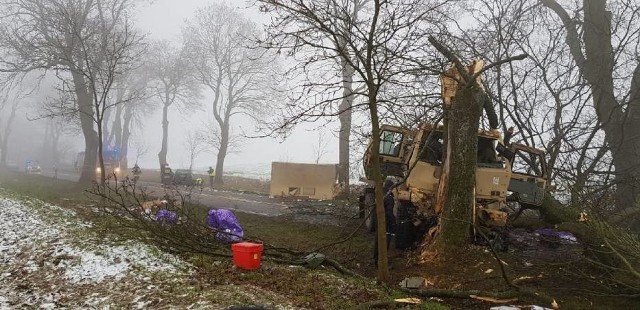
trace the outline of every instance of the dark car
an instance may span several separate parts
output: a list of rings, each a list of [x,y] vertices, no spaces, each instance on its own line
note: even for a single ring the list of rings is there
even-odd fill
[[[193,186],[195,183],[191,170],[185,169],[176,169],[173,175],[173,184],[176,185],[180,185]]]

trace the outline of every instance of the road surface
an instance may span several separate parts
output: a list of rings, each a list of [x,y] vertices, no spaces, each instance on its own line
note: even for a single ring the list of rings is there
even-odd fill
[[[204,188],[202,192],[197,188],[193,187],[190,194],[192,202],[201,204],[211,208],[223,208],[246,213],[257,214],[267,216],[278,216],[290,213],[288,204],[276,200],[263,195],[240,192],[216,190],[208,188]],[[138,182],[142,189],[151,196],[162,197],[167,193],[171,194],[171,189],[166,190],[160,183],[150,182]],[[76,172],[59,170],[56,175],[59,179],[71,181],[77,181],[79,176]],[[41,171],[41,175],[47,176],[53,178],[55,174],[51,168]],[[177,189],[183,194],[189,194],[188,189],[180,185]]]

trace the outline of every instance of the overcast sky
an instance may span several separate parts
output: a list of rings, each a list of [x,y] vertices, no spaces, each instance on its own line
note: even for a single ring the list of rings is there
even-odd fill
[[[267,138],[257,139],[243,139],[243,146],[239,152],[229,154],[225,162],[228,172],[244,165],[266,167],[273,161],[308,162],[315,162],[319,133],[324,135],[324,141],[329,141],[326,154],[321,158],[321,163],[338,163],[338,142],[334,132],[338,127],[337,119],[332,126],[327,127],[320,133],[314,130],[318,125],[311,124],[297,128],[284,142],[280,143],[278,139]],[[142,4],[139,8],[136,23],[141,30],[147,33],[150,39],[165,39],[179,41],[181,31],[186,19],[192,18],[197,9],[215,3],[221,3],[225,1],[213,0],[157,0],[150,3]],[[169,127],[170,133],[169,141],[168,162],[176,168],[188,166],[188,154],[180,151],[183,146],[182,140],[185,132],[194,130],[206,121],[208,115],[211,115],[211,101],[204,97],[203,107],[206,112],[183,114],[177,117],[176,109],[172,111],[173,115],[170,119]],[[150,148],[148,154],[139,160],[142,165],[157,167],[157,154],[160,148],[161,136],[161,114],[159,110],[146,121],[143,134]],[[253,8],[247,8],[242,0],[226,2],[236,7],[252,20],[260,24],[266,22],[266,18]],[[216,153],[212,153],[200,155],[196,162],[195,167],[215,166]],[[254,125],[246,119],[236,119],[235,133],[239,131],[237,125],[250,132],[254,129]]]

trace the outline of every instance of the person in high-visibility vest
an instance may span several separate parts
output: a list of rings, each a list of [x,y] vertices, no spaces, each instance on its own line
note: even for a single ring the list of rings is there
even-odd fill
[[[197,177],[199,178],[196,178],[195,182],[196,184],[199,188],[200,192],[204,191],[203,190],[203,179],[201,177]]]
[[[210,183],[210,187],[213,187],[214,177],[215,177],[215,173],[214,169],[210,166],[208,172]]]

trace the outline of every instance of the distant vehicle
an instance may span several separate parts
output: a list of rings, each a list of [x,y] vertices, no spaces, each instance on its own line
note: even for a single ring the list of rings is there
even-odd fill
[[[104,160],[104,164],[105,170],[106,171],[105,176],[107,178],[114,175],[118,178],[124,177],[123,176],[123,174],[121,170],[118,162],[113,162]],[[96,174],[96,178],[99,178],[101,173],[101,168],[99,167],[99,163],[97,163],[98,167],[97,165],[95,172]]]
[[[176,169],[176,170],[173,176],[173,184],[176,185],[180,185],[193,186],[195,183],[191,170],[185,169]]]
[[[107,150],[103,151],[103,157],[105,172],[105,177],[112,177],[114,174],[117,178],[121,178],[124,176],[124,172],[121,167],[120,161],[125,159],[120,157],[118,152],[114,152],[112,147],[108,147]],[[74,166],[77,172],[82,172],[83,166],[85,156],[85,152],[84,151],[77,153],[76,158],[74,162]],[[100,178],[101,170],[98,157],[96,157],[96,163],[95,174],[96,178]]]
[[[171,185],[173,180],[173,176],[174,174],[172,170],[166,162],[162,167],[161,172],[161,183],[164,185]]]
[[[41,172],[41,168],[38,162],[36,161],[31,160],[27,160],[25,163],[25,173],[30,174],[40,174]]]

